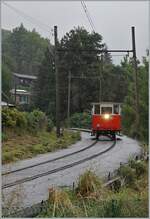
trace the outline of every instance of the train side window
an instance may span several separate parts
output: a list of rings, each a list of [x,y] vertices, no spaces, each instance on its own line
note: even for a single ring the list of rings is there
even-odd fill
[[[119,105],[118,104],[114,104],[114,114],[119,114]]]
[[[95,105],[95,112],[93,113],[97,114],[100,114],[100,105]]]
[[[101,107],[101,114],[103,114],[107,113],[112,114],[112,107]]]

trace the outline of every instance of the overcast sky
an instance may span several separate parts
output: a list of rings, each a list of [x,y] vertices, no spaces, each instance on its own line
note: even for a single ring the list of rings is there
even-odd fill
[[[149,16],[148,12],[149,8],[149,1],[108,1],[107,2],[101,1],[84,1],[90,13],[93,22],[95,27],[95,31],[99,33],[103,36],[103,40],[107,45],[109,49],[131,49],[132,44],[131,37],[131,26],[135,26],[136,34],[136,39],[137,55],[139,59],[146,54],[146,49],[149,48],[149,37],[148,33],[149,29],[148,26]],[[13,9],[9,7],[2,3],[2,18],[1,25],[2,23],[2,28],[6,29],[11,30],[17,26],[22,22],[27,29],[31,30],[34,28],[44,37],[50,38],[53,43],[52,29],[54,25],[58,25],[58,35],[59,39],[67,32],[71,30],[74,27],[80,26],[84,26],[91,33],[91,28],[80,1],[38,1],[4,1],[9,5],[13,7]],[[118,63],[121,57],[114,57],[115,63]]]

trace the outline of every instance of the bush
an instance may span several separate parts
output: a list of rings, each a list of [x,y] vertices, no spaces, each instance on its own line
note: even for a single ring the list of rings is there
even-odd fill
[[[7,134],[3,133],[2,134],[2,142],[9,140],[8,139],[8,138]]]
[[[121,201],[116,199],[110,199],[110,200],[108,199],[104,204],[104,217],[117,217],[121,216],[121,206],[122,208],[121,204]]]
[[[76,189],[76,192],[83,196],[86,196],[90,194],[91,193],[96,192],[101,188],[102,184],[98,176],[97,176],[92,172],[88,170],[84,174],[79,177],[79,180],[78,185]]]
[[[4,108],[3,110],[2,108],[2,124],[3,128],[7,128],[8,127],[12,128],[19,127],[26,128],[27,124],[26,114],[22,112],[21,112],[14,108],[12,109],[8,108]]]
[[[11,152],[3,152],[2,161],[3,164],[5,161],[10,162],[12,162],[14,157],[13,157]]]
[[[71,127],[86,128],[91,128],[91,115],[89,113],[85,112],[81,113],[76,113],[72,115],[70,119],[70,123]]]
[[[32,111],[34,112],[27,113],[27,117],[28,125],[29,128],[28,129],[32,132],[36,132],[42,129],[45,129],[47,124],[47,118],[45,114],[46,113],[42,113],[44,112],[37,110]]]
[[[133,169],[129,166],[124,166],[120,167],[119,171],[119,175],[125,179],[126,184],[130,185],[134,185],[136,177],[135,170]]]
[[[28,130],[32,132],[36,132],[40,130],[45,129],[47,125],[47,119],[46,114],[38,110],[33,110],[35,111],[28,113],[30,112],[23,112],[19,111],[15,108],[11,109],[9,108],[5,108],[3,109],[2,110],[2,125],[3,129],[8,128],[12,128],[16,130],[19,128],[21,128],[25,130]],[[52,126],[52,121],[51,123],[51,128]],[[49,124],[50,126],[50,123]]]
[[[52,120],[49,118],[48,117],[47,126],[47,131],[52,131],[53,127],[54,129],[54,124]]]
[[[19,112],[18,110],[18,114],[16,122],[16,126],[22,128],[26,128],[27,126],[27,120],[26,113],[24,112]]]
[[[138,176],[139,176],[145,173],[146,171],[146,163],[145,165],[144,161],[139,161],[141,160],[135,161],[136,160],[132,160],[129,162],[129,166],[134,169],[135,169],[137,177]]]

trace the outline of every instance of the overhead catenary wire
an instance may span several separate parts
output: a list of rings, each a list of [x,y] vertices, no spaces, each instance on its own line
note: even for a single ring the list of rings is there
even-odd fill
[[[49,35],[50,37],[50,41],[52,41],[53,35],[53,29],[52,27],[49,31],[49,26],[46,24],[42,22],[37,19],[34,19],[36,18],[29,16],[31,15],[28,15],[22,11],[18,9],[13,6],[10,5],[2,0],[2,3],[15,12],[21,16],[26,20],[31,23],[39,27],[40,29],[45,31],[51,35]],[[52,56],[53,54],[53,52],[50,45],[49,46],[49,50],[51,54]]]
[[[49,33],[51,33],[50,29],[49,31],[49,27],[48,25],[33,17],[25,13],[19,9],[18,9],[11,5],[3,1],[1,2],[9,8],[16,12],[18,14],[22,16],[23,18],[24,16],[24,19],[28,20],[32,23],[37,24],[35,25],[39,26],[39,28]]]
[[[90,14],[84,1],[81,1],[81,4],[85,13],[90,25],[92,30],[93,30],[94,33],[95,31],[95,26],[93,22]]]

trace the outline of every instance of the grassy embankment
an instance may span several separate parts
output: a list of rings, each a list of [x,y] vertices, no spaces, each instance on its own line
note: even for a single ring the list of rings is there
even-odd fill
[[[112,190],[108,188],[104,188],[102,185],[102,181],[96,175],[89,171],[87,171],[84,175],[80,176],[78,184],[75,190],[67,189],[57,189],[49,188],[49,199],[46,206],[38,217],[148,217],[148,163],[144,161],[141,162],[131,162],[130,165],[121,169],[118,174],[120,175],[125,182],[125,185],[118,190]]]
[[[7,130],[7,134],[2,143],[2,162],[3,164],[15,161],[33,157],[36,155],[45,153],[55,151],[59,149],[65,148],[79,140],[80,140],[80,133],[76,132],[64,131],[63,136],[59,138],[56,137],[56,133],[53,131],[49,132],[45,131],[39,132],[35,134],[30,134],[29,132],[25,132],[21,134],[21,131],[15,132],[11,130]]]

